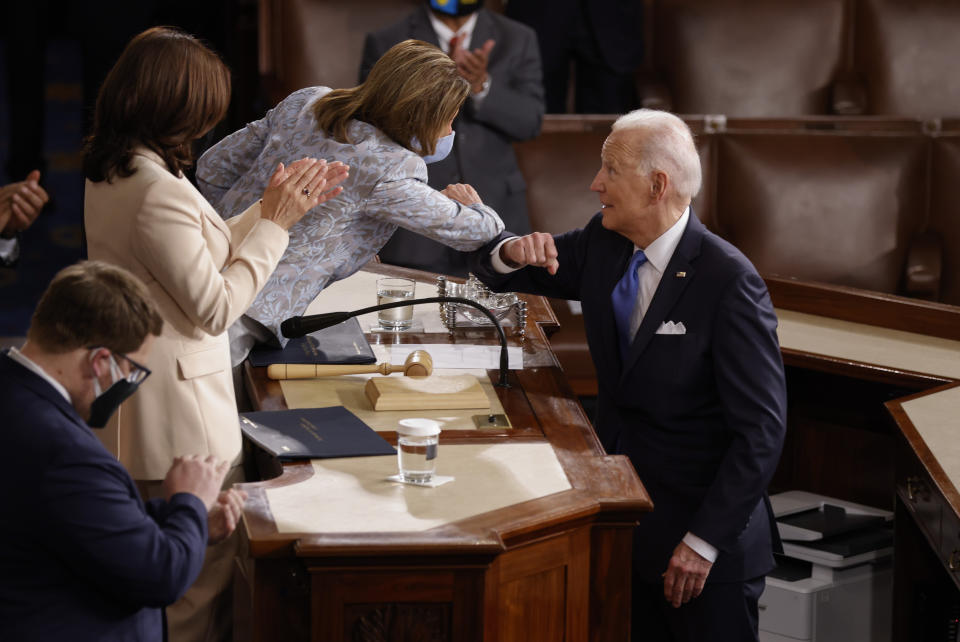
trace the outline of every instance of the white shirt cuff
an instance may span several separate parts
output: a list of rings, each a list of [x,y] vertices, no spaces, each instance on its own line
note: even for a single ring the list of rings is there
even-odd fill
[[[19,246],[18,239],[15,235],[14,237],[7,239],[0,238],[0,263],[7,264],[13,263],[19,256]]]
[[[508,266],[500,257],[500,248],[506,243],[518,237],[511,237],[506,239],[505,239],[496,245],[491,252],[491,265],[496,272],[500,274],[508,274],[520,269]]]
[[[689,532],[683,538],[683,542],[687,545],[702,557],[712,564],[716,559],[719,551],[713,546],[701,538]]]

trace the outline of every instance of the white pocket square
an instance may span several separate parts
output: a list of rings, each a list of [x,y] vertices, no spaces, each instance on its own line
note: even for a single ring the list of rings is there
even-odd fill
[[[674,335],[682,335],[686,334],[686,329],[683,323],[681,322],[666,321],[661,324],[655,334]]]

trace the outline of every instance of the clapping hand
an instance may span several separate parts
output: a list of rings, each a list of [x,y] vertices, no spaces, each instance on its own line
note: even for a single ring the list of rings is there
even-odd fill
[[[25,180],[9,184],[0,188],[0,237],[11,238],[18,232],[26,230],[35,220],[49,199],[47,192],[39,184],[40,174],[39,170],[32,170]]]
[[[458,71],[470,84],[472,93],[476,94],[482,91],[484,82],[487,78],[487,68],[490,54],[495,45],[495,40],[487,40],[482,47],[470,51],[462,47],[463,36],[455,36],[451,39],[449,56],[457,63]]]
[[[287,231],[312,208],[340,194],[343,190],[338,185],[347,178],[349,167],[338,161],[327,163],[324,159],[303,158],[285,167],[283,163],[279,163],[263,194],[261,216],[276,223]]]

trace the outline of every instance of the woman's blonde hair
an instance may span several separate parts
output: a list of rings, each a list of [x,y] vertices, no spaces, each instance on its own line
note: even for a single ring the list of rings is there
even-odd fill
[[[455,62],[434,45],[419,40],[406,40],[392,47],[373,66],[365,82],[356,87],[332,91],[318,101],[313,109],[319,129],[342,143],[350,143],[347,131],[350,119],[355,119],[373,125],[399,144],[421,155],[434,154],[437,139],[446,133],[443,129],[456,115],[469,93],[470,87],[468,81],[459,75]],[[420,149],[415,149],[411,142],[414,136],[420,144]]]

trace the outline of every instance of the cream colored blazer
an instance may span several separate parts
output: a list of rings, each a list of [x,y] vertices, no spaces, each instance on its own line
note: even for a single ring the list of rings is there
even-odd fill
[[[242,446],[231,372],[227,328],[243,314],[275,268],[288,243],[288,233],[273,222],[260,218],[259,202],[226,223],[185,177],[172,175],[158,155],[141,147],[133,158],[134,175],[97,183],[86,181],[84,212],[89,257],[122,266],[146,282],[165,320],[162,336],[156,339],[146,365],[153,371],[137,393],[122,405],[100,437],[137,480],[163,479],[175,456],[191,454],[212,455],[236,463]]]

